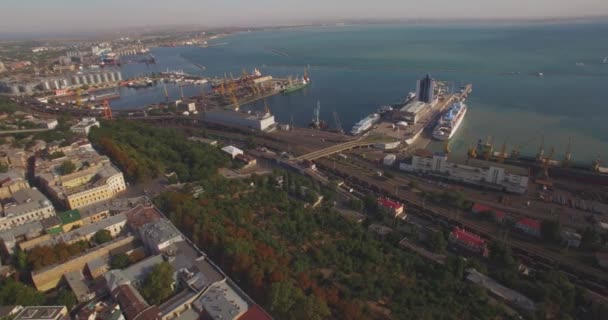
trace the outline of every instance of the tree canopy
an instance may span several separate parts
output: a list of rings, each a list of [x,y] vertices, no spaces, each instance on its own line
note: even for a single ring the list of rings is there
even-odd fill
[[[159,305],[173,294],[173,286],[174,282],[173,275],[173,269],[170,263],[163,261],[153,267],[152,271],[147,276],[144,281],[140,291],[142,295],[150,305]]]
[[[110,241],[113,239],[109,230],[103,229],[96,232],[93,237],[94,241],[98,244],[102,244]]]

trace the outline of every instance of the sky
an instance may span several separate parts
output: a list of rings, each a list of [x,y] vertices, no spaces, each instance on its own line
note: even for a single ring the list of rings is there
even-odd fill
[[[76,32],[85,32],[131,27],[179,25],[199,25],[207,27],[221,27],[230,26],[247,27],[299,24],[322,22],[333,22],[350,19],[465,19],[519,19],[598,16],[608,16],[608,0],[390,0],[184,0],[2,0],[0,7],[0,32],[9,33],[25,33],[69,31]]]

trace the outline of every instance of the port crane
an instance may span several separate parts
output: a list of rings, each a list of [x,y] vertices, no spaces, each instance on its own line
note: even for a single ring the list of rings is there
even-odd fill
[[[312,126],[316,128],[320,128],[321,125],[320,120],[320,107],[321,109],[320,101],[317,101],[317,103],[314,109],[313,113]]]
[[[562,163],[563,166],[570,166],[572,163],[572,153],[571,149],[572,145],[572,140],[570,136],[569,138],[567,148],[565,154],[564,159]]]
[[[335,123],[336,128],[336,132],[340,133],[344,133],[340,119],[338,114],[337,111],[334,110],[333,113],[333,115]]]
[[[537,139],[537,137],[534,137],[522,143],[516,145],[515,144],[511,153],[511,158],[515,159],[519,158],[521,149],[524,148]]]
[[[113,119],[112,112],[108,99],[105,99],[102,104],[104,119],[107,120],[111,120]]]

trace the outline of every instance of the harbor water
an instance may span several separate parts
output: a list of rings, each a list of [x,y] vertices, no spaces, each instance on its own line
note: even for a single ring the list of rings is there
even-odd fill
[[[509,145],[521,144],[523,153],[534,154],[544,138],[546,150],[555,147],[555,158],[561,159],[570,139],[575,161],[586,162],[599,158],[608,162],[608,107],[608,65],[601,62],[608,53],[608,23],[563,25],[556,24],[542,25],[495,26],[481,25],[365,25],[303,28],[242,33],[215,40],[226,44],[213,47],[156,48],[151,50],[157,59],[157,65],[132,64],[123,66],[123,78],[173,69],[210,77],[239,76],[243,69],[250,70],[257,66],[264,74],[277,76],[302,75],[306,66],[313,82],[306,88],[300,91],[268,98],[267,102],[279,122],[306,125],[311,121],[316,101],[321,102],[321,118],[333,125],[333,111],[338,113],[344,127],[348,132],[352,125],[385,104],[397,103],[409,92],[415,90],[415,81],[429,72],[435,79],[449,81],[456,90],[465,83],[473,83],[473,92],[467,103],[469,110],[460,130],[452,140],[452,152],[464,154],[469,145],[491,136],[497,149],[505,142]],[[163,87],[153,87],[148,94],[138,91],[113,103],[115,108],[130,108],[164,100]],[[200,86],[184,92],[191,95],[200,93]],[[245,108],[263,108],[262,101]],[[435,143],[430,148],[441,149],[443,144]]]

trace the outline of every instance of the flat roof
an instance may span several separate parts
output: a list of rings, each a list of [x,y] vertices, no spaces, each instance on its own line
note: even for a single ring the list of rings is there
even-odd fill
[[[58,319],[63,319],[58,317],[63,314],[67,316],[67,308],[64,306],[30,306],[24,308],[13,320],[39,320]]]
[[[133,282],[140,283],[144,281],[146,276],[151,272],[154,267],[164,261],[163,255],[156,255],[147,258],[122,270],[123,275],[129,280]]]
[[[14,206],[4,206],[4,216],[17,216],[47,207],[51,207],[52,205],[50,201],[38,190],[35,188],[25,188],[27,189],[22,189],[12,194],[12,198],[15,204]]]
[[[181,237],[182,235],[179,231],[169,220],[165,219],[161,219],[148,223],[142,226],[141,231],[142,237],[144,237],[156,244],[160,244],[177,237]]]

